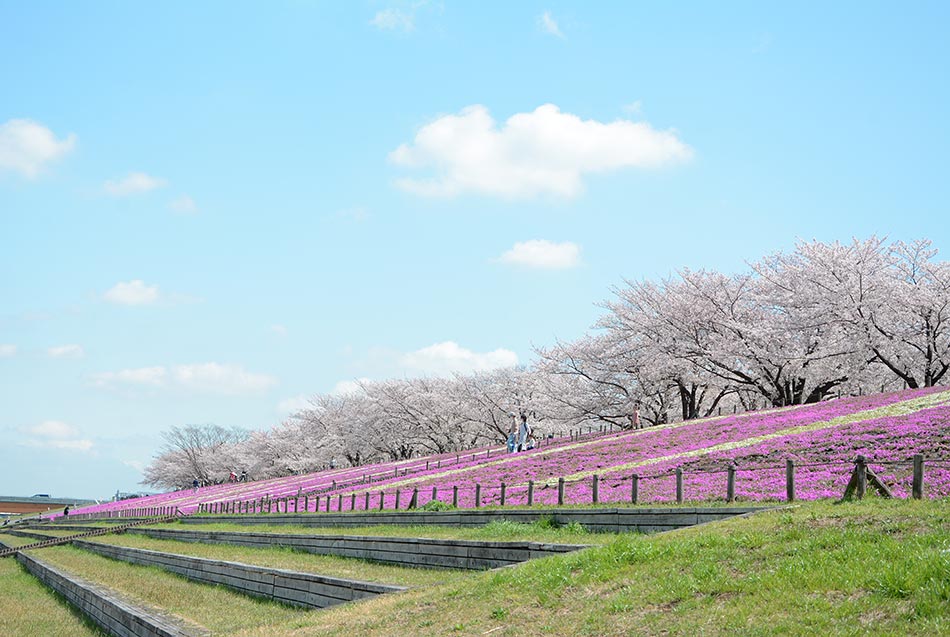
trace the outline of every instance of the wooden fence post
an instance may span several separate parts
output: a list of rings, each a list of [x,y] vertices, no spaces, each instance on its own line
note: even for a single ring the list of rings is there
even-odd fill
[[[432,490],[431,499],[432,500],[434,501],[438,499],[438,491],[437,486],[433,486]]]
[[[407,508],[409,509],[413,509],[417,508],[418,498],[418,488],[414,487],[412,493],[411,499]]]
[[[922,499],[923,495],[924,460],[922,454],[915,454],[913,459],[912,499]]]
[[[533,480],[529,480],[528,484],[527,499],[527,506],[533,506],[534,484]]]
[[[453,496],[452,503],[453,507],[458,507],[458,486],[454,484],[453,489]]]
[[[558,505],[564,505],[564,486],[565,482],[563,477],[559,477],[558,482]]]
[[[338,506],[337,511],[342,513],[343,509],[343,495],[339,493],[338,498]]]
[[[592,503],[597,504],[599,500],[599,482],[598,475],[594,474],[592,478]]]
[[[379,509],[381,512],[384,508],[384,491],[380,491],[379,493],[380,497],[379,504]]]
[[[631,504],[638,504],[638,486],[639,478],[638,474],[634,473],[631,477]]]
[[[397,511],[400,507],[400,498],[401,494],[399,489],[396,489],[395,494],[395,507],[394,507]]]
[[[727,502],[734,502],[735,498],[735,481],[736,465],[731,462],[727,469],[727,483],[726,498]]]
[[[788,502],[791,502],[795,500],[795,464],[793,459],[786,459],[786,497]]]
[[[480,507],[481,493],[481,485],[476,482],[475,489],[475,507]]]
[[[856,474],[857,478],[856,487],[856,496],[858,500],[863,499],[866,491],[867,481],[867,471],[866,458],[862,455],[858,455],[855,462],[856,466]]]
[[[365,498],[364,507],[364,511],[369,511],[370,505],[370,492],[368,491],[364,494]]]
[[[354,491],[351,495],[351,499],[350,503],[351,505],[351,509],[349,510],[354,511],[355,509],[356,503],[356,499],[357,495]]]
[[[678,468],[675,470],[676,486],[676,503],[683,503],[683,473],[682,468]]]
[[[506,486],[504,482],[502,482],[500,488],[500,505],[505,507],[506,499]]]

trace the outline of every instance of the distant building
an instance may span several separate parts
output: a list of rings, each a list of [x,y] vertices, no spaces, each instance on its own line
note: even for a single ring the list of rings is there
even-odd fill
[[[31,497],[0,496],[0,515],[5,515],[42,512],[54,509],[60,509],[66,506],[74,507],[95,504],[95,500],[87,500],[71,498],[56,498],[43,494],[38,494]]]

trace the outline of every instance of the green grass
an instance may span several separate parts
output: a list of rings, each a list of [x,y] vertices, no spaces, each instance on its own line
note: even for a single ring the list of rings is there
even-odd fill
[[[283,547],[261,548],[195,543],[153,539],[139,535],[123,534],[88,539],[93,542],[186,555],[208,559],[230,561],[265,567],[315,573],[328,576],[413,587],[420,586],[430,586],[455,580],[468,574],[459,570],[411,568],[378,563],[371,563],[357,559],[310,554]]]
[[[872,498],[840,505],[818,501],[659,535],[588,535],[575,529],[543,529],[538,525],[497,525],[462,531],[473,539],[539,539],[545,532],[564,534],[557,540],[578,543],[598,539],[605,543],[583,551],[541,559],[511,568],[451,577],[446,582],[321,611],[302,611],[250,599],[216,587],[198,585],[154,569],[122,564],[64,547],[37,551],[43,558],[207,626],[218,634],[248,637],[435,635],[746,635],[873,635],[916,636],[950,635],[950,501],[900,501]],[[332,533],[382,535],[382,529],[328,529]],[[216,547],[235,557],[238,547]],[[288,551],[290,560],[303,557]]]
[[[266,632],[251,628],[237,633],[241,637],[307,635],[391,635],[396,624],[403,634],[448,635],[783,635],[950,635],[950,505],[946,502],[882,501],[874,498],[851,504],[814,503],[655,536],[624,535],[612,538],[608,544],[576,553],[537,560],[517,567],[480,574],[456,583],[368,601],[358,613],[342,607],[310,616],[307,629]]]
[[[0,534],[0,542],[9,547],[14,548],[41,541],[36,539],[17,536],[6,534]]]
[[[496,521],[479,527],[461,528],[438,526],[373,526],[340,528],[295,526],[291,525],[249,525],[226,523],[192,524],[172,523],[150,526],[146,528],[169,529],[188,531],[212,531],[272,533],[280,534],[406,537],[487,541],[529,541],[572,544],[597,544],[609,542],[614,534],[589,533],[578,524],[570,524],[558,527],[542,520],[536,523],[526,524],[507,521]]]
[[[0,559],[0,635],[23,637],[47,637],[60,635],[74,637],[98,637],[106,635],[70,608],[63,599],[53,593],[26,571],[12,558]]]
[[[301,619],[307,617],[309,611],[246,596],[223,587],[197,584],[154,567],[137,566],[105,558],[68,546],[39,549],[36,554],[50,564],[91,581],[102,583],[137,604],[159,609],[210,630],[216,635],[228,635],[247,628],[261,629],[267,635],[273,630],[291,628]],[[48,633],[66,635],[70,633]]]

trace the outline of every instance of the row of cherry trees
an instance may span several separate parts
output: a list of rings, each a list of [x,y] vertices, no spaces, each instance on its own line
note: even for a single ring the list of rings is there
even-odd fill
[[[950,368],[950,263],[938,261],[929,241],[889,243],[873,238],[848,244],[800,243],[793,252],[768,255],[738,275],[686,270],[662,281],[626,281],[614,289],[592,334],[538,350],[538,361],[531,367],[444,378],[421,378],[364,383],[353,394],[313,396],[310,406],[268,432],[240,433],[215,427],[175,428],[166,435],[166,444],[146,471],[145,483],[172,488],[244,467],[257,478],[316,470],[332,463],[363,464],[459,450],[502,440],[518,414],[525,413],[540,433],[560,432],[597,423],[630,427],[629,416],[639,407],[643,421],[653,424],[749,409],[816,402],[839,395],[941,384]]]

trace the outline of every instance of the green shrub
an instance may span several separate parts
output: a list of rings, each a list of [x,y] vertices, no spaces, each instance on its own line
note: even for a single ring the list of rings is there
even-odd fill
[[[421,507],[421,510],[430,511],[443,511],[452,510],[456,509],[456,507],[448,503],[437,500],[432,500],[427,503]]]

